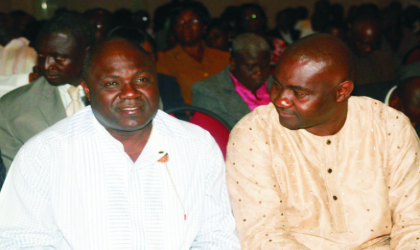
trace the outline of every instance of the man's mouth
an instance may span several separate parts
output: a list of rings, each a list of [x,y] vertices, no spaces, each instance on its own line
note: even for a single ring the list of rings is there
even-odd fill
[[[119,108],[122,110],[130,110],[128,111],[132,110],[136,110],[142,108],[140,107],[127,107],[125,108]]]
[[[288,118],[294,117],[296,116],[292,113],[284,110],[278,109],[278,112],[281,117]]]

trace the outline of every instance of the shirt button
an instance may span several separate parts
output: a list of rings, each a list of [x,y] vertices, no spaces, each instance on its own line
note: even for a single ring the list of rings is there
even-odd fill
[[[333,196],[333,199],[335,200],[339,199],[335,196]]]
[[[204,73],[204,77],[208,77],[210,75],[207,73],[208,72]]]
[[[328,144],[326,145],[330,145],[331,144],[331,140],[329,138],[326,143]]]
[[[330,167],[328,170],[328,173],[332,173],[332,169]]]

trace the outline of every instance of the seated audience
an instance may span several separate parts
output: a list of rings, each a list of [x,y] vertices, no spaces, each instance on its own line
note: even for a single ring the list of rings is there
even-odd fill
[[[102,8],[95,8],[97,9],[92,9],[85,11],[83,15],[92,25],[94,29],[96,42],[100,42],[106,38],[108,33],[113,29],[115,24],[114,17],[111,12]]]
[[[158,54],[159,59],[156,66],[158,72],[172,76],[176,78],[180,86],[182,95],[184,100],[187,105],[191,105],[192,99],[192,85],[196,82],[221,71],[229,64],[229,53],[207,47],[203,39],[210,16],[206,7],[201,2],[187,2],[183,4],[180,4],[174,12],[172,19],[172,23],[178,43],[173,49]]]
[[[0,99],[0,136],[2,156],[7,168],[9,168],[16,154],[25,142],[35,135],[84,107],[86,101],[84,92],[80,85],[82,66],[86,49],[94,44],[95,38],[93,30],[89,22],[78,14],[70,13],[66,13],[54,17],[44,25],[38,36],[35,46],[38,53],[38,67],[42,76],[32,83],[11,91]]]
[[[231,33],[228,25],[223,19],[219,18],[215,18],[213,19],[212,19],[211,23],[207,29],[207,33],[205,38],[206,44],[208,47],[220,50],[227,51],[228,51],[230,47],[229,42],[229,38],[231,37]]]
[[[158,109],[159,97],[156,70],[153,62],[140,46],[122,38],[112,38],[89,49],[84,63],[82,84],[91,104],[75,115],[67,118],[34,137],[21,149],[10,171],[0,197],[0,249],[19,249],[23,248],[56,249],[240,249],[226,187],[224,161],[219,148],[208,132],[194,125],[176,119]]]
[[[287,48],[287,43],[281,39],[276,37],[267,36],[267,18],[265,12],[260,5],[252,3],[246,3],[239,6],[237,15],[238,19],[238,27],[237,34],[246,33],[254,33],[264,37],[267,41],[270,46],[271,50],[271,58],[270,63],[273,71],[278,60],[283,52]]]
[[[175,78],[161,73],[157,73],[159,91],[161,100],[160,101],[160,106],[159,108],[165,111],[175,108],[184,106],[184,102],[181,94],[179,86]],[[153,38],[145,32],[135,27],[127,27],[121,26],[114,29],[109,33],[108,37],[122,37],[126,39],[136,43],[142,47],[146,51],[155,64],[157,60],[157,51],[156,44]]]
[[[381,46],[380,48],[386,53],[393,58],[395,64],[398,68],[402,63],[403,65],[403,60],[407,53],[417,46],[419,42],[415,34],[410,30],[402,26],[401,19],[401,13],[397,10],[390,7],[386,7],[382,12],[382,25]]]
[[[271,93],[272,104],[259,107],[242,119],[231,132],[227,155],[227,183],[242,249],[418,249],[420,228],[420,181],[418,157],[420,153],[420,142],[408,118],[403,114],[378,101],[365,97],[349,97],[353,89],[352,74],[352,53],[342,41],[331,35],[317,34],[298,41],[288,47],[280,59],[275,73]]]
[[[193,89],[193,106],[202,107],[215,113],[225,120],[231,128],[245,115],[256,108],[258,106],[270,103],[269,91],[272,85],[272,78],[269,77],[270,71],[270,47],[263,37],[250,33],[244,33],[234,39],[232,49],[231,63],[221,72],[194,84]]]
[[[345,23],[343,22],[329,22],[326,26],[323,32],[324,33],[326,33],[335,36],[343,41],[347,41],[347,37],[348,29]]]
[[[300,32],[300,38],[301,38],[312,34],[316,32],[312,29],[311,19],[308,18],[308,11],[306,7],[301,6],[296,8],[296,13],[297,21],[294,27],[294,29],[299,30]]]
[[[33,48],[29,46],[30,41],[23,37],[19,31],[11,27],[0,27],[0,75],[9,75],[14,74],[29,73],[32,71],[32,67],[36,64],[36,60],[37,56],[36,52]]]
[[[370,16],[362,16],[355,19],[352,24],[348,35],[349,41],[348,40],[349,46],[353,51],[355,55],[355,71],[354,84],[359,85],[395,80],[396,71],[396,67],[391,57],[381,50],[376,49],[379,41],[380,29],[378,21]]]
[[[272,37],[276,37],[281,39],[287,43],[290,44],[299,39],[300,37],[300,33],[302,33],[298,30],[294,29],[295,23],[296,25],[295,14],[295,10],[290,8],[279,11],[276,16],[276,28],[275,28],[268,33],[268,35]]]

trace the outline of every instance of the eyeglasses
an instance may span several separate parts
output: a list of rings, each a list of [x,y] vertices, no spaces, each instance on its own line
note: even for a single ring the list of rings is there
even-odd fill
[[[176,20],[175,23],[176,26],[184,26],[186,24],[190,26],[199,24],[200,22],[200,20],[196,19],[191,19],[187,21],[183,20]]]

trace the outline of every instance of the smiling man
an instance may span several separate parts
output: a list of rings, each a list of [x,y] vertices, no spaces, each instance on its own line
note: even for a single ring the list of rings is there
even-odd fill
[[[38,56],[38,67],[42,76],[31,84],[23,86],[7,94],[0,99],[0,146],[6,167],[9,168],[15,156],[24,143],[33,136],[68,116],[73,114],[85,106],[85,93],[80,85],[83,61],[86,49],[94,44],[95,38],[93,29],[89,23],[78,14],[67,13],[54,17],[43,26],[37,38],[35,46]]]
[[[401,113],[378,101],[365,97],[349,97],[354,87],[352,82],[353,70],[352,53],[342,41],[330,35],[318,34],[297,41],[287,49],[279,60],[274,76],[274,84],[270,94],[273,103],[258,108],[241,120],[232,131],[227,151],[227,183],[242,249],[418,249],[420,234],[420,181],[418,156],[420,152],[419,140],[408,118]]]
[[[208,132],[196,126],[176,119],[158,109],[159,96],[156,70],[153,62],[140,46],[120,38],[111,38],[90,49],[84,61],[83,87],[92,104],[76,114],[60,122],[36,136],[22,147],[9,173],[0,196],[0,249],[43,248],[68,249],[240,249],[226,187],[224,163],[219,147]]]

